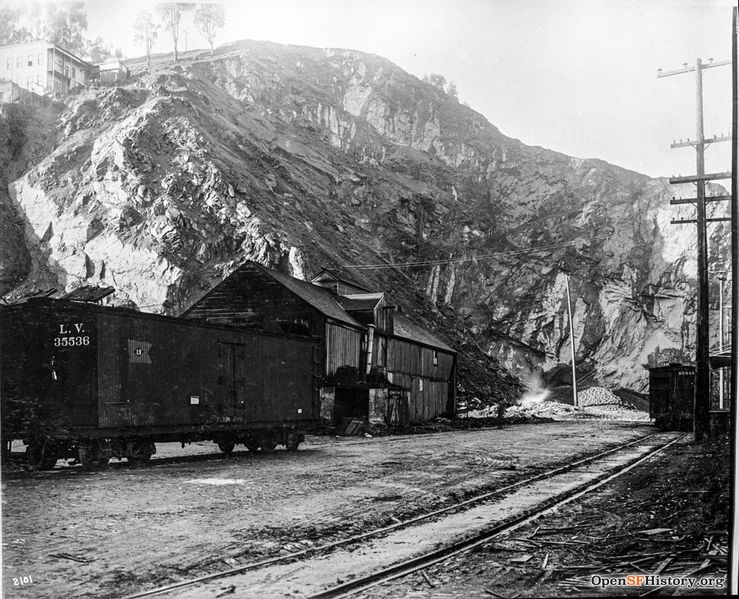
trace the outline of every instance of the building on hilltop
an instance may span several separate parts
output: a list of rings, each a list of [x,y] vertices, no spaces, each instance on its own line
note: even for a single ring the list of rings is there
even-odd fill
[[[85,86],[90,78],[91,64],[58,46],[45,41],[35,41],[24,43],[0,47],[0,80],[9,81],[26,90],[41,95],[64,94],[78,87]]]
[[[91,79],[102,84],[116,84],[126,81],[130,76],[130,70],[123,62],[117,60],[92,66],[91,75]]]
[[[0,101],[38,104],[38,97],[62,95],[91,83],[108,84],[115,84],[128,80],[130,73],[128,67],[118,60],[100,64],[93,64],[78,57],[59,46],[45,41],[35,41],[0,47]]]
[[[384,292],[372,292],[356,282],[324,269],[309,283],[250,261],[243,264],[183,313],[181,317],[223,324],[311,336],[320,339],[321,380],[316,382],[320,389],[322,419],[339,426],[346,418],[362,418],[374,423],[403,425],[411,421],[426,421],[440,415],[452,416],[456,409],[456,351],[401,313],[397,306],[389,304]]]

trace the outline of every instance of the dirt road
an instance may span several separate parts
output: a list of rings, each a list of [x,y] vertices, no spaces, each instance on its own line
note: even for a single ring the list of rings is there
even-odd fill
[[[346,536],[448,504],[456,498],[505,483],[646,434],[650,427],[594,421],[557,423],[367,439],[310,437],[297,453],[250,454],[246,451],[187,462],[167,462],[145,468],[115,467],[104,472],[88,473],[76,468],[59,467],[50,473],[9,473],[3,478],[3,588],[5,597],[120,597],[135,591],[286,552]],[[159,455],[215,452],[211,444],[200,444],[181,450],[171,446],[161,446]],[[24,576],[33,580],[22,586],[13,584]]]

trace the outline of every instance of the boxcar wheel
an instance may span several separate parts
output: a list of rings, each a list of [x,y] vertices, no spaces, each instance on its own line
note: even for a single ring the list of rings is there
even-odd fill
[[[46,440],[41,441],[32,441],[27,447],[25,452],[28,469],[33,471],[40,470],[52,470],[57,462],[56,447],[53,442]]]
[[[130,464],[144,464],[149,462],[153,454],[157,452],[154,443],[146,441],[136,443],[134,447],[134,454],[125,456]]]
[[[219,441],[218,444],[219,449],[225,454],[230,454],[233,450],[236,444],[232,441]]]
[[[263,452],[269,452],[274,451],[278,443],[277,436],[273,433],[266,433],[261,437],[260,444],[261,448]]]
[[[288,451],[297,451],[298,448],[302,440],[300,434],[292,432],[287,434],[285,445]]]
[[[94,441],[92,442],[80,443],[78,450],[78,459],[84,469],[90,471],[102,469],[108,465],[109,457],[104,455],[101,447],[99,441]]]
[[[245,439],[244,444],[250,452],[257,452],[260,446],[258,438],[251,434],[247,434]]]

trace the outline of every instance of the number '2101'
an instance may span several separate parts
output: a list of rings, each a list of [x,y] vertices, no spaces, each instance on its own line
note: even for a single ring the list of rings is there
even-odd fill
[[[88,346],[90,342],[89,336],[79,336],[75,337],[55,337],[54,342],[54,346],[57,347]]]

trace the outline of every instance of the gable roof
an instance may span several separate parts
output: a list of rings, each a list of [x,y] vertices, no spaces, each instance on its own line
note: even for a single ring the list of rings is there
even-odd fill
[[[375,309],[378,304],[384,299],[384,293],[379,292],[377,293],[355,294],[340,295],[335,297],[336,301],[347,311],[370,311]]]
[[[360,324],[346,312],[336,300],[335,296],[330,292],[309,282],[300,280],[283,273],[267,268],[259,264],[251,262],[263,272],[287,288],[327,317],[357,327],[364,328]]]
[[[363,290],[368,293],[371,291],[355,280],[343,274],[331,269],[322,268],[320,272],[311,279],[311,284],[321,279],[326,280],[326,279],[339,281],[344,283],[347,285]]]
[[[184,312],[181,316],[185,316],[194,311],[208,298],[226,287],[230,288],[243,295],[247,293],[249,282],[247,276],[249,272],[255,270],[286,288],[326,317],[349,325],[356,328],[363,328],[361,324],[349,315],[337,302],[334,295],[330,292],[322,288],[266,267],[254,261],[247,261],[233,271],[219,283]]]
[[[415,342],[434,347],[453,353],[457,353],[452,348],[437,338],[426,329],[414,323],[402,314],[395,313],[393,323],[394,328],[393,331],[396,336],[408,339]]]

